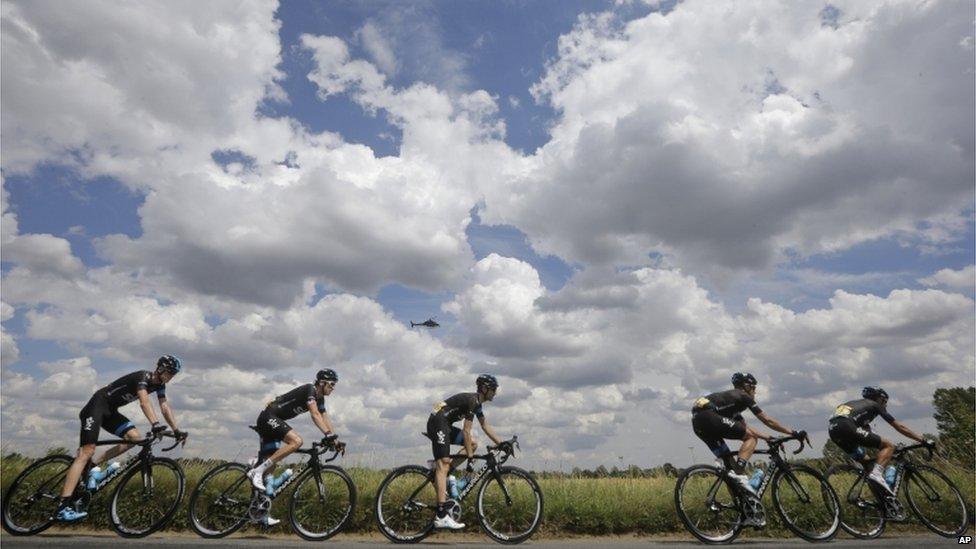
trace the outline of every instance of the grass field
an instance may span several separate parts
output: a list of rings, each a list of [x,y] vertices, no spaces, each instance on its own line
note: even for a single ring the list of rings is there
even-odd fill
[[[568,474],[543,474],[537,475],[545,497],[545,517],[539,534],[549,536],[576,535],[622,535],[681,534],[685,531],[674,511],[673,494],[675,479],[667,476],[631,478],[578,478]],[[359,532],[376,531],[372,510],[376,492],[387,471],[353,468],[348,471],[355,481],[358,493],[358,502],[353,521],[348,531]],[[186,496],[175,519],[169,529],[188,530],[186,508],[189,495],[201,477],[219,462],[186,460],[181,462],[187,478]],[[962,492],[969,505],[971,522],[976,480],[973,472],[942,461],[933,463],[949,475]],[[0,457],[0,482],[4,496],[16,475],[32,461],[16,454]],[[90,509],[91,517],[83,523],[88,528],[108,528],[107,505],[111,495],[112,486],[95,496]],[[789,535],[778,522],[768,492],[765,501],[771,524],[758,535]],[[273,516],[285,519],[288,493],[274,501]],[[891,532],[918,531],[924,528],[914,520],[905,525],[888,526]],[[473,497],[466,501],[464,520],[474,522]],[[289,531],[286,520],[273,530],[284,533]]]

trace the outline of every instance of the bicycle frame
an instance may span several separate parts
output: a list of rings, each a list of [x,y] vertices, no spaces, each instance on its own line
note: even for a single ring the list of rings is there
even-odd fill
[[[143,470],[144,486],[151,488],[151,478],[149,474],[153,455],[152,446],[161,440],[161,437],[150,435],[139,441],[130,441],[122,439],[101,441],[95,442],[96,446],[102,446],[122,444],[141,447],[138,453],[130,456],[121,463],[120,467],[100,481],[93,489],[89,489],[84,481],[85,474],[79,482],[79,488],[93,495],[97,493],[109,485],[112,481],[133,468],[141,465]],[[167,451],[176,447],[180,441],[176,441],[173,445],[162,450]],[[167,433],[161,436],[173,436]],[[145,482],[148,478],[150,482]]]
[[[316,485],[320,496],[324,495],[321,479],[319,474],[323,465],[337,459],[339,454],[338,450],[330,446],[325,446],[316,441],[309,450],[299,449],[295,452],[309,455],[309,460],[301,465],[284,483],[279,486],[271,496],[263,495],[273,501],[280,494],[284,493],[285,489],[298,479],[306,470],[311,469],[315,476]],[[321,456],[330,450],[333,451],[333,455],[324,461],[320,460]]]
[[[908,474],[915,472],[916,468],[909,452],[916,449],[928,449],[930,459],[933,451],[923,444],[917,444],[898,448],[895,452],[892,458],[893,464],[896,469],[895,485],[890,488],[897,499],[904,480]],[[867,480],[871,470],[862,463],[862,471],[857,483],[865,483],[881,501],[890,496],[887,494],[878,493],[878,488]],[[919,485],[931,491],[931,487],[923,476],[917,476],[920,481]],[[850,494],[848,498],[850,502]]]
[[[786,461],[782,454],[782,445],[791,440],[799,440],[794,437],[783,437],[769,442],[770,446],[768,449],[757,449],[753,454],[764,454],[770,456],[770,464],[767,468],[760,485],[756,492],[755,498],[761,501],[775,476],[782,469],[792,485],[806,502],[811,499],[801,484],[797,482],[786,466]],[[722,468],[722,474],[709,490],[707,501],[711,507],[715,505],[715,498],[720,487],[723,482],[730,482],[728,468]],[[742,490],[736,483],[732,482],[736,493],[741,495]],[[804,441],[800,440],[800,447],[793,454],[801,452],[804,447]]]

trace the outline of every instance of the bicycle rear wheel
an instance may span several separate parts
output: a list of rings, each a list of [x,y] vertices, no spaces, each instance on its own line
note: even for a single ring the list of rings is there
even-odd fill
[[[744,516],[737,503],[734,487],[724,478],[718,468],[706,465],[695,465],[684,470],[676,481],[674,497],[676,512],[688,531],[701,541],[709,544],[728,543],[732,541],[742,532]]]
[[[246,467],[239,463],[226,463],[215,468],[205,474],[191,494],[188,509],[191,528],[200,536],[206,538],[218,538],[226,536],[240,529],[247,520],[251,497],[251,484],[246,475]]]
[[[780,469],[773,480],[772,497],[778,513],[788,528],[798,536],[808,541],[814,542],[831,540],[836,534],[840,523],[840,505],[836,494],[821,473],[810,467],[800,464],[788,464],[785,469]]]
[[[125,537],[144,537],[164,527],[175,514],[184,494],[185,480],[182,470],[174,460],[163,457],[152,457],[145,471],[142,462],[137,462],[123,475],[112,496],[110,511],[110,525],[119,535]]]
[[[529,539],[540,525],[543,512],[543,497],[541,489],[530,473],[515,467],[500,467],[496,475],[489,475],[486,481],[482,483],[478,493],[477,504],[478,517],[482,527],[488,536],[500,543],[509,544],[517,544]]]
[[[870,486],[861,468],[850,464],[844,464],[831,467],[826,474],[827,481],[833,488],[839,499],[841,514],[841,521],[840,526],[848,533],[856,538],[863,539],[873,539],[879,537],[885,529],[887,523],[883,504],[877,498]]]
[[[964,533],[969,523],[967,508],[960,492],[948,477],[936,469],[926,465],[916,465],[905,477],[906,497],[911,508],[925,526],[939,535],[950,538],[958,537]]]
[[[66,473],[74,459],[66,455],[55,455],[43,458],[30,465],[16,477],[4,496],[2,504],[2,525],[7,532],[16,536],[34,535],[50,527],[54,522],[54,517],[58,510],[59,500]]]
[[[297,481],[291,496],[289,511],[291,524],[297,534],[308,541],[318,541],[328,539],[343,529],[351,518],[355,508],[357,495],[355,485],[347,473],[339,467],[325,466],[317,473],[309,468]]]
[[[378,527],[381,533],[395,543],[416,543],[428,536],[432,530],[437,507],[436,491],[433,482],[431,470],[414,464],[394,469],[382,482],[377,493],[375,511]]]

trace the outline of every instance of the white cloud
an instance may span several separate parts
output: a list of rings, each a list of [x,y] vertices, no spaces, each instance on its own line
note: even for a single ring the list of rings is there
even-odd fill
[[[514,224],[527,233],[535,248],[568,260],[594,264],[646,264],[649,251],[656,251],[695,273],[718,274],[728,270],[764,270],[792,249],[804,255],[843,249],[871,239],[908,234],[937,243],[965,233],[920,230],[921,221],[961,220],[973,198],[973,58],[958,42],[972,33],[973,6],[955,3],[841,2],[837,28],[821,24],[820,5],[783,2],[764,5],[688,0],[665,14],[656,12],[622,25],[612,14],[583,15],[574,30],[560,38],[558,54],[532,92],[560,112],[547,143],[533,159],[532,168],[508,184],[486,190],[485,222]]]
[[[379,67],[386,76],[393,76],[397,71],[398,63],[392,47],[382,29],[373,21],[369,19],[360,29],[356,31],[355,35],[372,59],[375,65]]]
[[[953,289],[972,291],[976,285],[976,267],[970,265],[958,270],[948,268],[942,269],[930,276],[919,279],[919,282],[927,286],[941,286]]]

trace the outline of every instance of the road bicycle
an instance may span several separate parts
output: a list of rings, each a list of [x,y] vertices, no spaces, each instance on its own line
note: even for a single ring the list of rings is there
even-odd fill
[[[767,450],[756,450],[755,454],[769,454],[770,461],[756,493],[752,494],[736,482],[725,467],[703,464],[690,466],[680,474],[675,485],[674,501],[677,514],[687,529],[702,542],[711,544],[728,543],[734,540],[747,525],[760,530],[767,525],[767,516],[761,499],[771,485],[774,506],[783,523],[796,535],[810,542],[828,541],[835,536],[840,523],[840,505],[837,495],[820,471],[806,465],[788,462],[784,455],[784,443],[795,440],[801,444],[794,454],[800,453],[809,442],[808,438],[793,435],[769,440]]]
[[[255,489],[246,475],[248,467],[240,463],[232,462],[221,464],[205,474],[191,494],[189,502],[190,525],[196,533],[205,538],[218,538],[226,536],[242,528],[246,523],[261,524],[270,511],[272,502],[294,484],[288,507],[289,521],[294,531],[303,539],[317,541],[328,539],[343,529],[352,518],[357,498],[356,487],[350,476],[341,467],[328,464],[338,458],[340,450],[334,443],[335,435],[324,437],[307,449],[297,449],[296,453],[308,455],[308,460],[302,463],[295,472],[268,495]],[[330,452],[331,456],[322,460],[323,455]]]
[[[896,470],[895,482],[892,488],[893,496],[868,479],[874,460],[868,460],[858,465],[848,463],[834,466],[828,469],[826,476],[841,497],[842,507],[842,518],[841,527],[852,536],[863,539],[877,538],[882,534],[888,522],[906,522],[909,515],[897,497],[903,487],[908,506],[921,522],[934,533],[950,538],[956,538],[964,534],[969,524],[969,516],[965,501],[959,490],[949,478],[934,467],[915,463],[910,452],[917,449],[927,449],[929,461],[933,455],[933,449],[924,443],[908,446],[899,446],[894,453],[892,463]]]
[[[120,439],[97,441],[96,445],[128,444],[140,448],[138,453],[131,456],[92,487],[88,487],[89,470],[85,471],[72,496],[70,506],[77,511],[87,510],[94,496],[119,479],[112,494],[109,509],[110,525],[115,532],[124,537],[143,537],[163,528],[173,518],[184,495],[185,477],[183,470],[175,460],[154,455],[152,448],[165,437],[177,439],[173,445],[162,449],[168,451],[185,441],[185,434],[178,436],[170,431],[164,431],[134,442]],[[40,533],[56,522],[60,496],[67,472],[75,459],[63,453],[45,457],[34,462],[16,477],[2,501],[2,527],[12,535],[25,536]]]
[[[540,525],[543,512],[543,494],[532,474],[520,468],[503,465],[519,447],[516,437],[497,446],[488,446],[486,454],[473,456],[472,461],[484,461],[483,466],[465,478],[466,482],[456,498],[449,498],[450,512],[455,520],[461,520],[463,513],[462,503],[477,489],[475,508],[478,522],[485,533],[496,542],[507,544],[518,544],[530,538]],[[436,516],[437,502],[433,468],[416,465],[407,465],[395,469],[388,474],[378,489],[375,507],[375,515],[380,532],[394,543],[416,543],[430,535],[434,529],[433,522]],[[466,454],[454,454],[451,458],[466,458]]]

